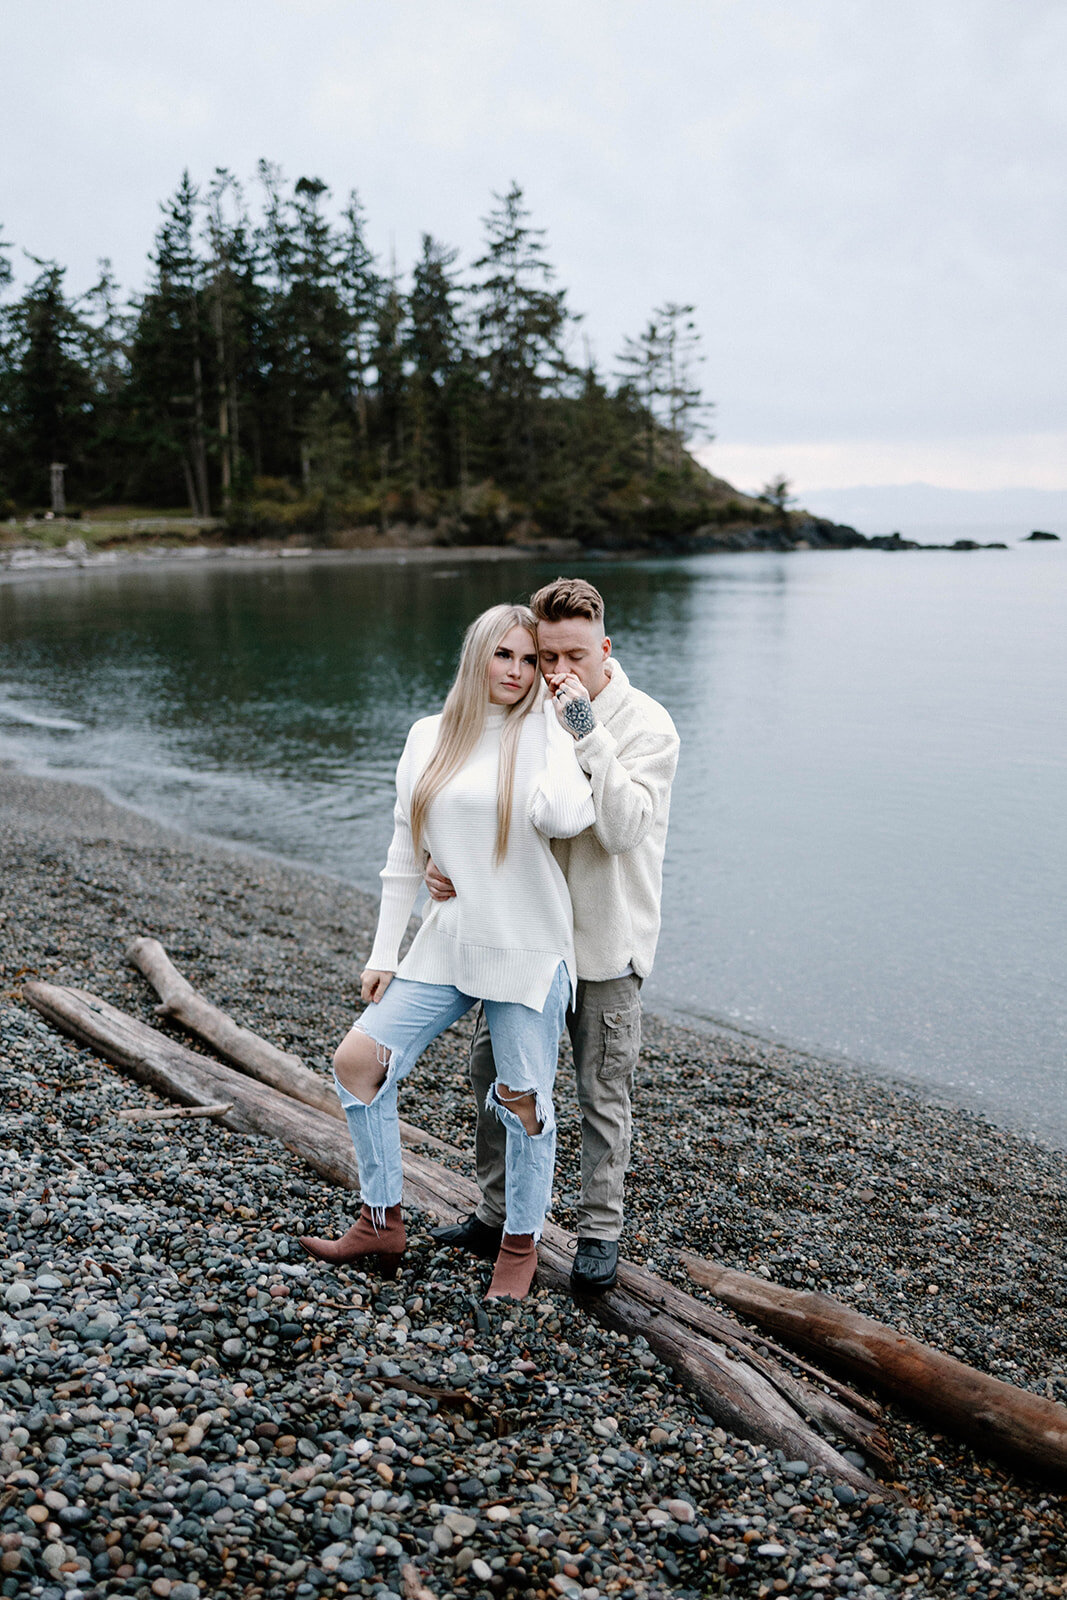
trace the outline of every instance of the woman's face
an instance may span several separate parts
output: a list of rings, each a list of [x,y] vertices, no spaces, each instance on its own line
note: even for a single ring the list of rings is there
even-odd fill
[[[489,699],[493,705],[512,706],[520,702],[529,691],[537,672],[537,650],[533,636],[522,626],[516,625],[498,643],[489,667]]]

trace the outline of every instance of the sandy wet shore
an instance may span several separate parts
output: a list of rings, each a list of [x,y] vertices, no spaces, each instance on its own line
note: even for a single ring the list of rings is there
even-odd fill
[[[62,1595],[401,1594],[403,1565],[414,1560],[433,1594],[705,1595],[1064,1594],[1067,1542],[1062,1498],[889,1410],[903,1502],[865,1501],[714,1427],[645,1347],[602,1330],[561,1295],[542,1290],[517,1309],[482,1306],[488,1268],[434,1249],[418,1213],[397,1283],[306,1262],[292,1236],[344,1226],[351,1200],[327,1188],[281,1147],[203,1123],[130,1128],[114,1112],[153,1097],[43,1024],[19,996],[27,975],[83,986],[153,1022],[154,995],[122,958],[128,937],[151,932],[212,999],[321,1070],[351,1018],[375,906],[350,887],[270,859],[190,838],[114,806],[93,790],[0,770],[0,1054],[2,1065],[0,1324],[0,1593]],[[999,1376],[1067,1401],[1067,1158],[894,1084],[757,1041],[694,1034],[648,1017],[636,1104],[637,1136],[624,1251],[682,1282],[672,1251],[682,1245],[789,1284],[822,1288]],[[402,1114],[466,1150],[472,1126],[461,1030],[438,1041],[404,1091]],[[576,1112],[567,1061],[562,1062],[556,1221],[572,1226],[577,1169]],[[454,1402],[390,1386],[390,1379],[459,1392]]]

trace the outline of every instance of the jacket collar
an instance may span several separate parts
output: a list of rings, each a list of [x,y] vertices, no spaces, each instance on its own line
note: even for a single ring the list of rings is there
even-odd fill
[[[595,698],[592,703],[599,720],[609,720],[623,704],[630,686],[628,678],[616,656],[609,656],[605,664],[610,680]]]

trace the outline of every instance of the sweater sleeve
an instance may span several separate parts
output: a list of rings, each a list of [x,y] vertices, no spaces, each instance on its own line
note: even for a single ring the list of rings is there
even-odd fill
[[[528,815],[538,831],[550,838],[572,838],[592,825],[595,819],[593,792],[588,778],[579,765],[573,738],[560,727],[552,701],[547,699],[544,705],[545,741],[545,763],[541,776],[530,797]]]
[[[428,856],[425,850],[415,851],[410,822],[410,799],[414,781],[412,743],[410,732],[398,765],[396,779],[397,797],[394,809],[394,830],[385,865],[381,872],[382,889],[380,909],[374,944],[366,965],[371,970],[395,973],[399,962],[399,952],[423,877]]]
[[[621,747],[606,726],[599,724],[574,746],[582,769],[589,774],[595,809],[594,834],[608,854],[623,854],[639,846],[668,802],[678,759],[679,741],[673,725],[664,713],[664,725],[643,729]]]

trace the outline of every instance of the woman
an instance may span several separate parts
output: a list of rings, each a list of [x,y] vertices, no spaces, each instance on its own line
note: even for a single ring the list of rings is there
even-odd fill
[[[321,1259],[344,1263],[375,1255],[384,1274],[394,1276],[407,1241],[401,1214],[402,1173],[396,1087],[428,1044],[480,1000],[490,1029],[499,1075],[487,1101],[506,1127],[506,1223],[488,1298],[526,1296],[536,1268],[536,1248],[550,1200],[555,1150],[553,1087],[559,1041],[576,982],[571,907],[565,880],[547,845],[547,837],[575,837],[595,820],[589,782],[579,767],[571,738],[561,729],[538,672],[534,614],[526,607],[501,605],[478,616],[465,635],[459,667],[441,714],[414,723],[398,765],[394,835],[382,875],[382,901],[375,941],[362,981],[364,1012],[334,1055],[335,1080],[355,1146],[361,1181],[362,1215],[338,1241],[304,1238],[304,1247]],[[430,854],[455,885],[455,899],[432,903],[405,959],[398,963],[399,949]]]

